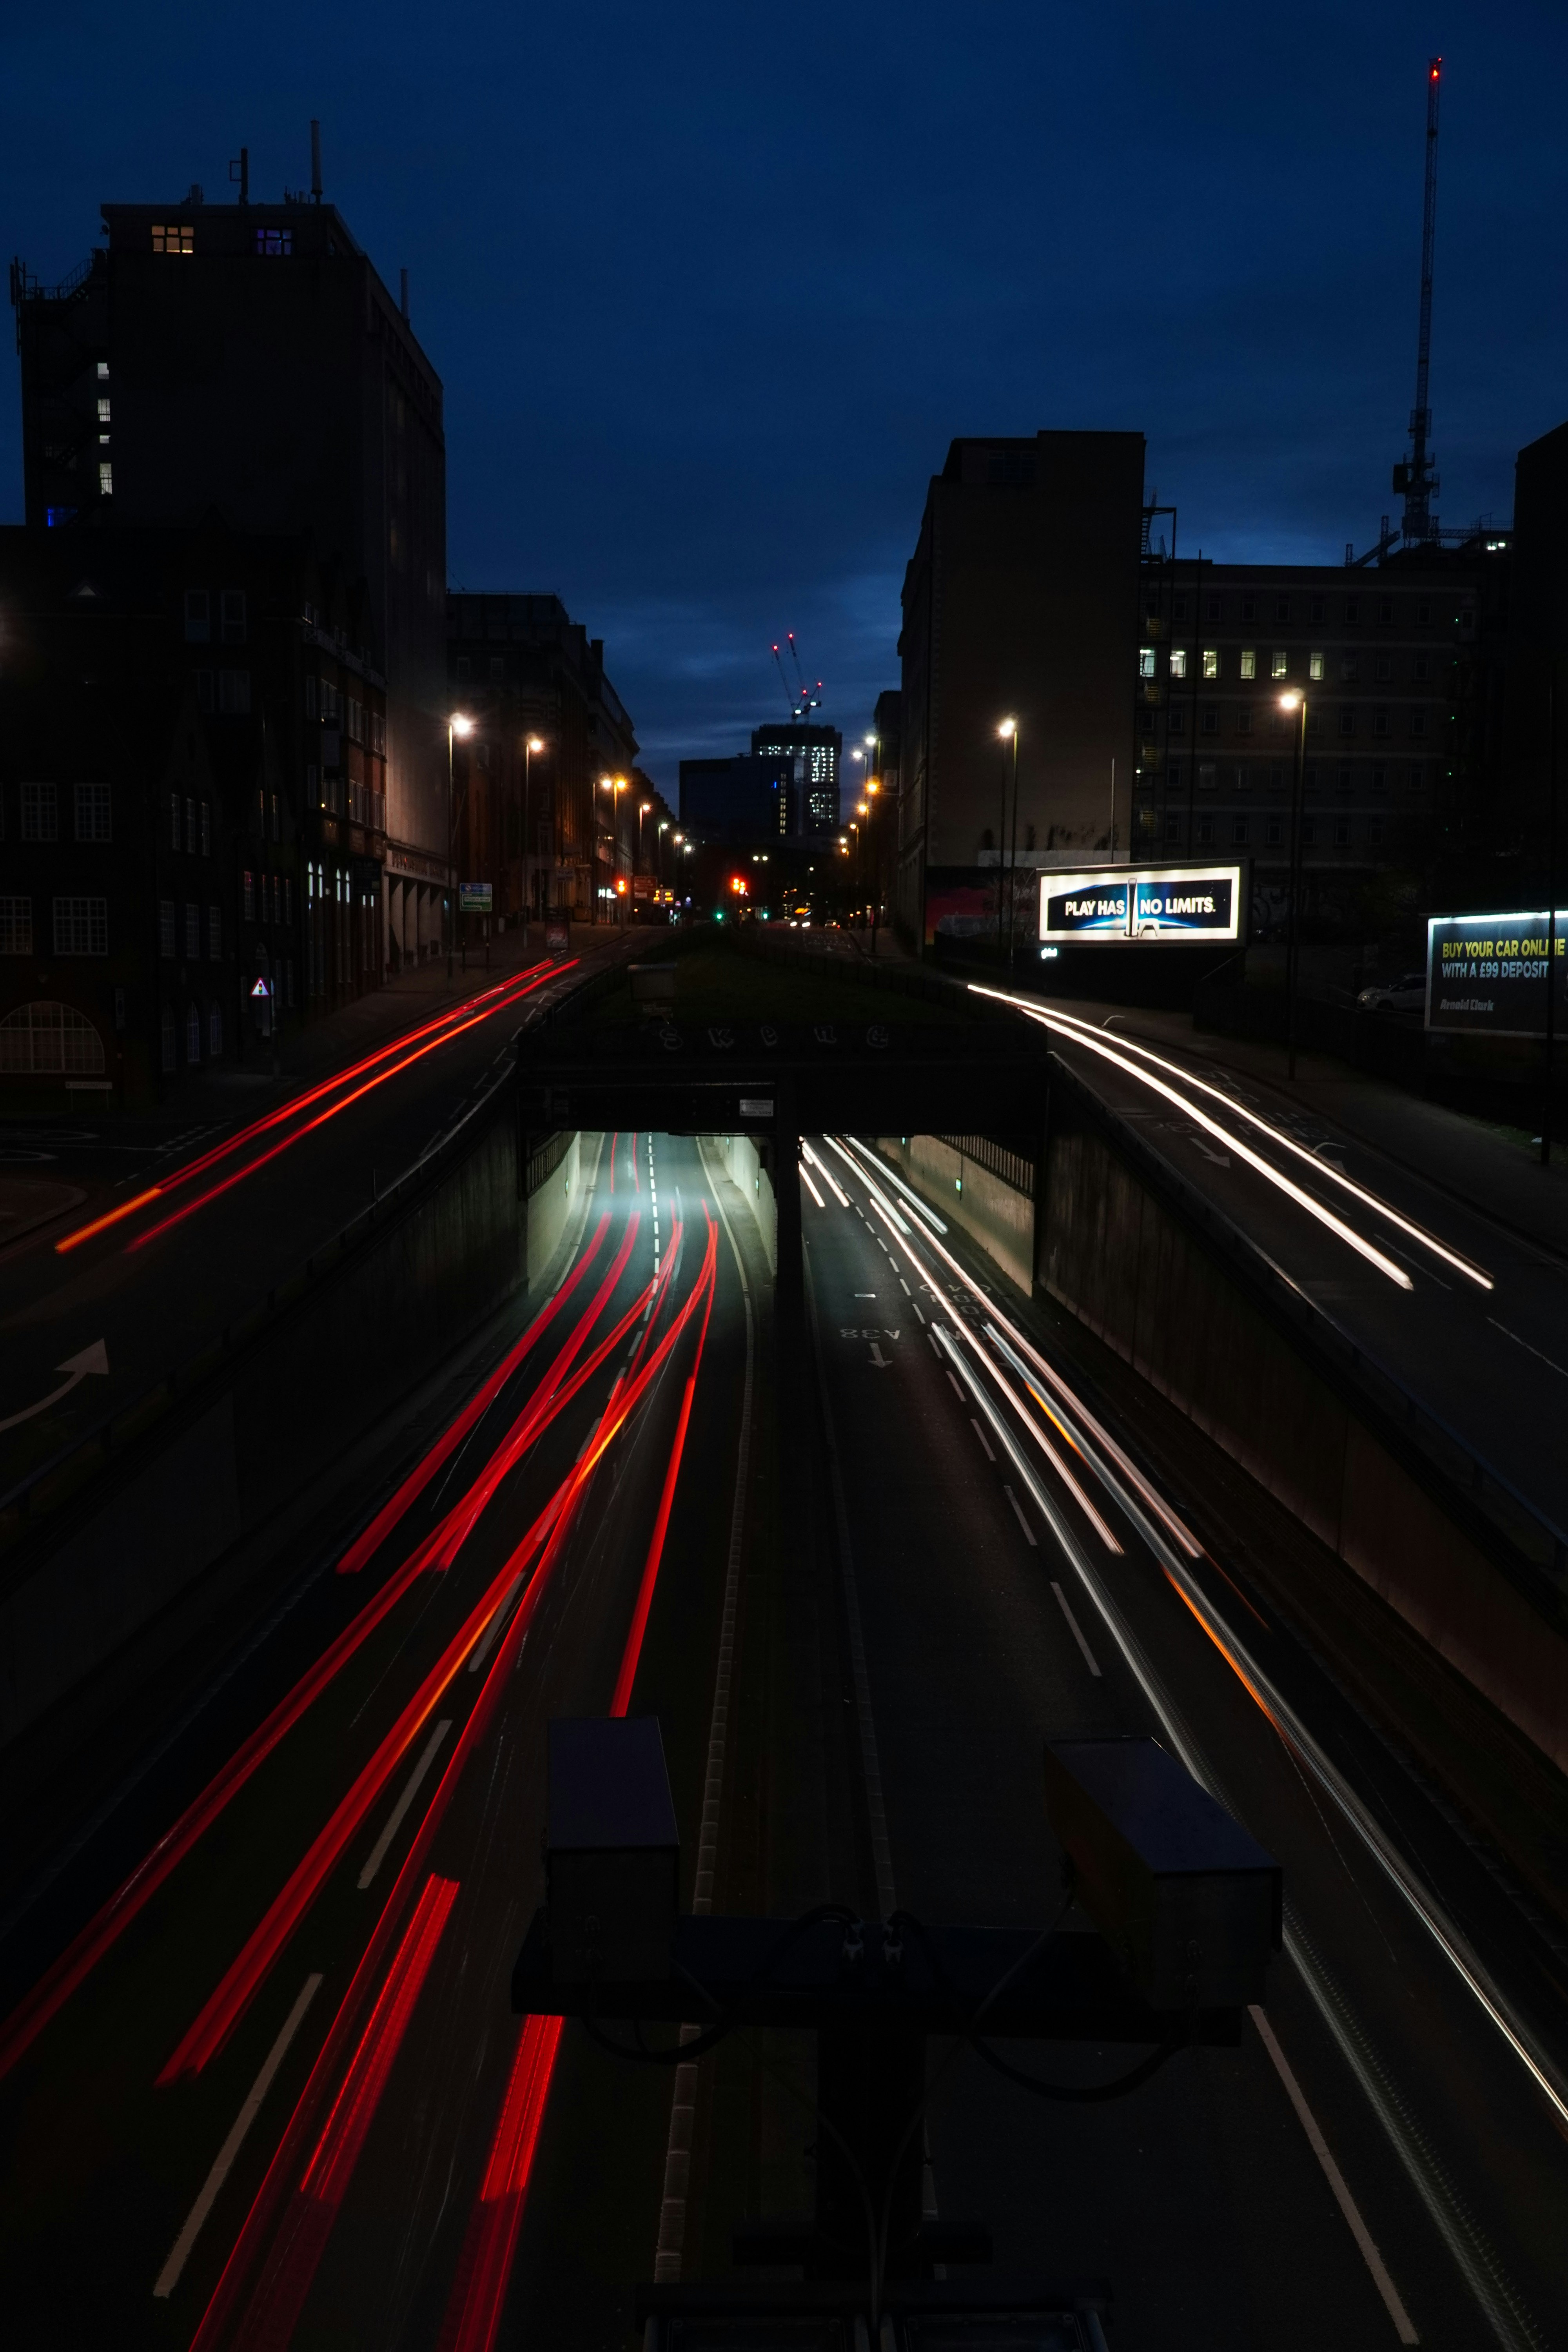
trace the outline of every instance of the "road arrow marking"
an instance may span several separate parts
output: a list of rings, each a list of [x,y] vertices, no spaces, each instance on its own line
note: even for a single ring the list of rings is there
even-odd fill
[[[879,1344],[872,1340],[870,1351],[871,1360],[878,1369],[890,1369],[890,1361],[883,1358]]]
[[[4,1432],[45,1412],[66,1395],[88,1376],[107,1376],[110,1370],[105,1342],[100,1339],[55,1368],[68,1376],[61,1385],[42,1399],[17,1413],[0,1421],[0,1432]]]

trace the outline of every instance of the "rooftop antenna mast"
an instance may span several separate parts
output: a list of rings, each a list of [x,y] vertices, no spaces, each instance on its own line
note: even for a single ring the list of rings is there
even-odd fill
[[[1403,535],[1405,544],[1426,543],[1436,535],[1430,503],[1439,486],[1430,448],[1431,417],[1428,398],[1441,57],[1433,57],[1428,63],[1425,191],[1417,371],[1415,402],[1411,416],[1412,456],[1394,467],[1393,488],[1404,498]]]

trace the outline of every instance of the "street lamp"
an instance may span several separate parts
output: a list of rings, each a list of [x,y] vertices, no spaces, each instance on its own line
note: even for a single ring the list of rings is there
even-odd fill
[[[452,894],[456,887],[455,865],[454,738],[467,739],[474,730],[474,719],[463,714],[449,714],[447,726],[448,744],[448,883],[447,903],[447,967],[448,979],[453,975],[453,936],[457,917]]]
[[[531,821],[531,767],[532,755],[544,751],[545,745],[541,738],[531,734],[524,742],[525,769],[522,856],[523,908],[523,956],[526,961],[529,950],[531,908],[531,868],[530,859]]]
[[[1287,957],[1287,1019],[1288,1077],[1293,1082],[1296,1073],[1297,1008],[1298,989],[1302,803],[1304,785],[1304,742],[1307,720],[1307,698],[1304,693],[1292,690],[1279,696],[1280,709],[1296,715],[1296,749],[1293,773]]]
[[[1005,767],[1003,779],[1001,812],[997,839],[998,890],[997,938],[999,958],[1003,956],[1004,848],[1007,832],[1006,813],[1008,777]],[[1008,717],[998,722],[997,732],[999,740],[1011,744],[1011,780],[1013,798],[1013,840],[1016,852],[1017,794],[1018,724],[1016,718]],[[1013,939],[1012,908],[1008,908],[1006,961],[1011,965]]]

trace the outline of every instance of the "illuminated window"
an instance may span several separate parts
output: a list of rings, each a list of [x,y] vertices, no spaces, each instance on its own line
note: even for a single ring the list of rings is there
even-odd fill
[[[108,362],[100,360],[96,365],[96,371],[97,378],[101,381],[108,381],[110,374],[110,366]]]
[[[112,463],[109,461],[100,461],[98,467],[100,495],[111,498],[113,492]]]
[[[1220,677],[1220,662],[1218,649],[1205,648],[1203,653],[1203,662],[1202,676],[1206,680],[1215,680]]]
[[[110,397],[102,396],[97,400],[97,413],[100,425],[108,425],[111,419],[111,403]]]
[[[1184,679],[1187,670],[1187,654],[1184,648],[1172,648],[1170,655],[1170,673],[1173,677]]]
[[[1239,656],[1239,676],[1244,681],[1252,680],[1256,677],[1256,650],[1252,648],[1243,648]]]
[[[1152,646],[1142,646],[1139,655],[1139,675],[1148,679],[1155,677],[1155,649]],[[464,675],[464,665],[459,661],[459,676]]]
[[[288,228],[271,227],[258,227],[255,233],[255,250],[259,255],[268,257],[287,257],[291,255],[291,230]]]
[[[152,228],[152,242],[153,253],[191,255],[194,251],[194,224],[173,223],[165,225],[154,225]]]
[[[1270,674],[1273,679],[1285,679],[1289,672],[1289,659],[1287,651],[1276,649],[1271,656],[1271,667]]]
[[[1309,676],[1310,681],[1322,682],[1324,676],[1324,654],[1320,648],[1310,651],[1309,657]]]

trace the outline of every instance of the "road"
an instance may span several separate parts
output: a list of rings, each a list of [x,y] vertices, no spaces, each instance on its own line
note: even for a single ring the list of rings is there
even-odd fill
[[[714,1907],[794,1912],[824,1898],[935,1920],[1044,1921],[1059,1904],[1059,1863],[1043,1817],[1041,1741],[1086,1731],[1153,1731],[1190,1762],[1285,1865],[1289,1946],[1238,2050],[1181,2052],[1142,2090],[1094,2105],[1040,2103],[963,2053],[943,2071],[930,2116],[931,2190],[941,2213],[988,2221],[999,2267],[1112,2281],[1115,2352],[1550,2345],[1568,2320],[1564,1958],[1244,1578],[1196,1449],[1173,1482],[960,1236],[935,1231],[859,1147],[815,1139],[806,1168],[807,1348],[777,1383],[765,1267],[742,1200],[689,1139],[610,1140],[531,1344],[521,1309],[398,1469],[363,1494],[363,1536],[323,1559],[259,1642],[214,1666],[183,1730],[140,1775],[106,1757],[104,1804],[63,1837],[60,1868],[12,1890],[0,1958],[0,2102],[9,2158],[0,2217],[0,2294],[13,2343],[388,2347],[621,2345],[658,2248],[689,2277],[728,2271],[730,2227],[808,2199],[812,2130],[792,2036],[726,2044],[679,2089],[691,2128],[671,2149],[671,2078],[509,2016],[506,1979],[539,1893],[544,1724],[562,1713],[658,1713],[672,1771],[689,1904],[710,1833]],[[1111,2082],[1125,2053],[1009,2046],[1001,2054],[1057,2084]]]
[[[1560,1435],[1568,1400],[1568,1256],[1444,1189],[1441,1165],[1429,1181],[1275,1083],[1218,1064],[1201,1044],[1143,1040],[1136,1014],[1017,997],[1048,1023],[1062,1058],[1195,1190],[1212,1201],[1347,1339],[1559,1530],[1568,1531],[1568,1455]]]
[[[7,1169],[44,1171],[81,1198],[0,1252],[0,1493],[108,1413],[123,1408],[253,1308],[442,1138],[508,1060],[517,1031],[604,959],[628,951],[620,938],[561,969],[534,957],[530,966],[471,975],[446,998],[411,1003],[398,1025],[338,1020],[302,1040],[302,1066],[278,1081],[248,1076],[216,1090],[207,1082],[197,1119],[177,1110],[97,1129],[7,1124],[2,1150]],[[108,1377],[89,1373],[41,1414],[28,1410],[60,1388],[59,1366],[95,1342],[104,1342]]]

